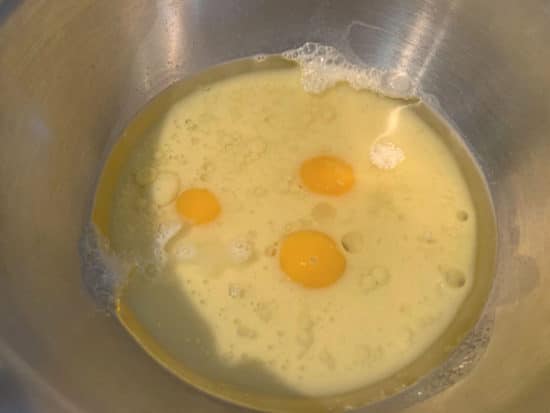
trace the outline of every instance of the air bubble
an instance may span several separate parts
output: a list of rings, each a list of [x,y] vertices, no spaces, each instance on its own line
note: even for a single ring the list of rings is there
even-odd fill
[[[386,268],[377,266],[370,269],[369,273],[363,274],[360,278],[360,286],[364,293],[368,293],[380,287],[385,285],[389,282],[390,278],[390,273]]]
[[[397,73],[389,75],[388,85],[390,90],[394,91],[396,95],[407,96],[412,95],[411,91],[412,91],[413,87],[410,78],[406,74],[402,73]]]
[[[363,236],[360,232],[356,231],[352,231],[345,234],[342,238],[341,242],[344,249],[348,252],[354,254],[359,252],[363,250],[365,241]]]
[[[445,284],[450,287],[454,289],[459,289],[463,287],[466,283],[466,277],[464,273],[460,270],[453,268],[446,269],[442,269],[441,271],[443,275]]]
[[[231,257],[234,262],[240,264],[244,263],[248,261],[252,258],[253,254],[253,248],[252,244],[248,241],[243,239],[239,239],[232,241],[229,247],[229,252]]]
[[[258,316],[263,322],[267,323],[272,319],[273,315],[272,306],[267,303],[260,303],[256,306],[255,311]]]
[[[258,335],[256,331],[256,330],[250,328],[239,323],[237,326],[237,335],[241,337],[251,339],[255,339]],[[244,353],[242,357],[245,357]]]
[[[317,221],[322,222],[328,221],[334,219],[336,215],[336,210],[331,204],[324,202],[316,204],[313,208],[311,212],[312,217]]]
[[[302,330],[297,334],[296,339],[298,344],[302,347],[303,351],[305,351],[309,349],[313,343],[314,341],[313,334],[312,330]]]
[[[469,216],[467,212],[463,210],[459,210],[456,215],[458,220],[462,222],[464,222],[468,220]]]
[[[234,284],[230,284],[228,288],[228,295],[233,298],[240,298],[244,297],[244,289],[242,288],[238,285]]]
[[[422,233],[418,238],[419,241],[426,244],[435,244],[437,241],[433,235],[433,233],[429,231],[425,231],[427,232]]]
[[[179,191],[179,184],[180,186],[179,177],[175,173],[169,172],[163,172],[159,173],[156,179],[152,184],[150,188],[151,194],[152,199],[155,204],[159,206],[165,206],[174,201]]]
[[[197,250],[196,246],[190,243],[180,243],[174,247],[173,252],[176,258],[185,261],[189,261],[197,256]]]
[[[275,243],[271,245],[267,246],[264,252],[266,256],[270,257],[274,257],[277,255],[278,249],[278,245],[279,244]]]
[[[255,187],[252,191],[253,195],[257,196],[258,197],[262,197],[267,193],[267,189],[263,187],[259,186],[257,187]]]
[[[336,362],[333,355],[325,349],[321,353],[319,357],[319,360],[330,370],[334,370],[336,366]]]
[[[298,227],[296,222],[288,222],[290,223],[286,223],[283,227],[283,232],[286,234],[290,233],[296,230],[297,228]]]

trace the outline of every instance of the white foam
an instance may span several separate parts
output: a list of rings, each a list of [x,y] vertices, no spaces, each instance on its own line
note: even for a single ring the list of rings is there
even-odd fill
[[[250,260],[253,254],[253,247],[251,243],[246,240],[242,239],[236,239],[230,243],[229,248],[229,253],[232,260],[236,263],[242,263],[246,262]]]
[[[84,283],[89,293],[102,309],[110,311],[114,309],[114,304],[117,290],[126,282],[129,269],[122,261],[109,253],[108,241],[101,237],[93,224],[89,224],[84,230],[82,237],[79,244],[79,251],[81,256],[82,274]]]
[[[356,90],[366,89],[392,97],[408,99],[414,97],[416,92],[412,82],[406,73],[389,73],[380,69],[352,63],[339,51],[333,47],[312,42],[308,42],[301,47],[283,52],[282,57],[297,62],[301,68],[302,82],[305,92],[318,94],[340,82],[346,82]]]
[[[281,53],[283,57],[290,60],[296,61],[300,66],[302,74],[302,83],[305,90],[310,93],[320,93],[340,82],[346,82],[356,89],[372,89],[377,90],[382,78],[382,73],[374,69],[367,69],[351,63],[334,47],[309,42],[298,48]]]
[[[394,168],[401,162],[405,159],[405,156],[403,150],[391,142],[380,142],[373,145],[370,151],[369,156],[371,162],[378,168],[384,170],[389,170]]]
[[[418,104],[418,102],[407,103],[393,109],[390,113],[387,119],[386,126],[383,132],[375,138],[370,149],[369,156],[371,163],[380,169],[387,170],[395,168],[397,165],[405,159],[405,154],[403,150],[394,143],[386,139],[397,130],[399,123],[399,119],[402,111],[410,107]]]

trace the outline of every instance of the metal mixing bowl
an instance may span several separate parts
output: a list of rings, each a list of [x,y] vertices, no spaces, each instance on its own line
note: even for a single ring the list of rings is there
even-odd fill
[[[544,412],[550,402],[550,259],[544,248],[550,248],[550,233],[544,229],[550,215],[550,139],[545,136],[550,128],[550,24],[550,5],[542,0],[479,2],[475,0],[372,0],[368,1],[170,0],[0,0],[0,412],[229,412],[242,410],[202,394],[162,369],[137,346],[114,319],[99,311],[82,286],[77,240],[88,217],[94,186],[105,151],[130,118],[150,99],[173,82],[215,64],[260,53],[275,53],[312,41],[333,45],[365,65],[408,76],[432,106],[456,129],[474,155],[486,177],[494,204],[498,228],[497,280],[492,300],[478,335],[483,343],[467,342],[461,362],[402,393],[363,411],[390,412]],[[468,346],[481,346],[486,350],[468,359]]]

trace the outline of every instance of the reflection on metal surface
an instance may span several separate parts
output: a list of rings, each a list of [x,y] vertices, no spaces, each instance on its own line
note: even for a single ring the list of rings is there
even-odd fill
[[[426,97],[433,96],[437,111],[456,129],[478,161],[489,184],[499,228],[498,282],[492,333],[488,349],[472,371],[452,387],[403,410],[409,413],[432,411],[461,412],[543,411],[549,403],[550,333],[548,328],[550,260],[547,253],[549,216],[550,142],[546,137],[550,126],[550,50],[547,45],[550,10],[543,0],[483,2],[472,0],[437,2],[419,0],[285,1],[228,0],[224,1],[123,0],[115,2],[38,0],[23,2],[0,0],[0,147],[0,337],[50,386],[84,411],[179,411],[183,409],[213,412],[241,411],[205,396],[168,375],[153,362],[120,330],[115,321],[97,313],[93,303],[82,294],[77,243],[86,216],[102,155],[110,146],[109,141],[147,100],[173,82],[214,64],[252,55],[282,51],[313,41],[330,44],[381,70],[406,70]],[[30,411],[57,412],[38,391]],[[401,405],[388,404],[374,411],[397,411]],[[36,384],[26,383],[25,392],[32,393]],[[38,130],[31,124],[34,118],[43,122]],[[46,141],[39,136],[43,131],[50,137]]]
[[[26,362],[18,357],[17,353],[12,350],[4,343],[0,340],[0,411],[25,413],[33,411],[32,407],[34,403],[46,403],[64,412],[71,413],[81,413],[84,412],[53,387],[46,381]],[[2,359],[7,360],[5,366],[2,362]]]
[[[17,7],[21,5],[22,1],[20,0],[4,0],[0,1],[0,25],[15,11]]]

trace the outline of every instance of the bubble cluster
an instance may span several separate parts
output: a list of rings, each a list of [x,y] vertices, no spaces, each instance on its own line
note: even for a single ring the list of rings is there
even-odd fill
[[[300,65],[302,77],[302,83],[306,92],[318,94],[340,82],[347,82],[354,88],[358,90],[363,89],[380,90],[380,86],[383,80],[382,72],[372,68],[370,69],[356,65],[350,62],[334,47],[309,42],[298,48],[281,53],[283,57],[296,62]]]
[[[385,170],[389,170],[394,168],[405,159],[405,156],[403,150],[391,142],[379,142],[374,145],[371,149],[369,155],[370,160],[377,168]]]
[[[301,47],[283,52],[282,57],[297,62],[301,69],[303,87],[306,92],[318,94],[340,82],[346,82],[352,87],[357,90],[367,89],[391,97],[406,99],[414,98],[418,94],[415,86],[409,75],[403,72],[389,72],[372,67],[353,63],[341,52],[333,47],[312,42],[307,42]]]
[[[390,280],[390,274],[386,267],[379,267],[377,266],[372,268],[367,272],[360,276],[360,286],[361,290],[365,293],[369,293],[374,290],[378,288],[387,284]]]
[[[252,243],[246,240],[242,239],[236,239],[230,243],[229,248],[229,252],[232,260],[236,263],[244,263],[248,261],[252,258],[253,252],[253,247]]]
[[[244,289],[240,286],[236,284],[230,284],[228,287],[228,293],[230,297],[235,298],[242,298],[244,295]]]
[[[109,254],[107,241],[100,236],[93,224],[89,224],[85,228],[79,244],[79,252],[81,257],[82,275],[85,287],[92,297],[103,310],[109,311],[113,310],[118,288],[125,283],[127,279],[128,269],[124,267],[122,262]]]
[[[422,400],[430,397],[435,394],[456,383],[472,371],[485,352],[489,343],[494,325],[494,320],[491,315],[485,314],[480,320],[474,329],[453,352],[450,358],[441,369],[436,370],[428,379],[421,382],[412,388],[410,393],[407,396],[417,400]]]

